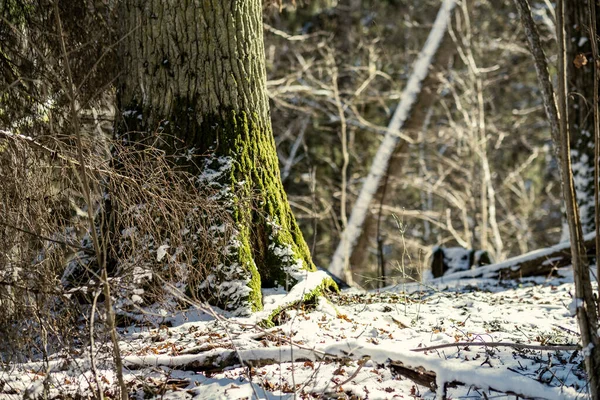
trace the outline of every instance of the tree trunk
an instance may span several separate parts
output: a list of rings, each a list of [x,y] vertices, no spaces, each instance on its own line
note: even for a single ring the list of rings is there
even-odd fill
[[[569,77],[569,70],[567,66],[569,62],[566,43],[566,31],[572,27],[571,22],[565,17],[567,8],[563,0],[558,0],[556,13],[557,17],[558,67],[558,109],[561,140],[560,146],[561,154],[561,164],[563,183],[563,195],[565,202],[567,219],[571,241],[572,262],[574,274],[577,315],[585,358],[586,371],[588,375],[590,396],[594,400],[598,400],[600,389],[600,343],[598,332],[598,315],[589,275],[589,261],[584,249],[582,226],[580,218],[571,159],[572,152],[570,147],[571,139],[571,132],[570,111],[568,106],[569,88],[567,81]],[[591,207],[592,224],[594,220],[594,207]],[[586,171],[593,176],[593,169]]]
[[[142,132],[125,136],[137,140],[160,138],[161,147],[171,154],[194,156],[199,176],[198,184],[218,187],[224,205],[233,217],[236,227],[233,241],[227,250],[229,257],[227,263],[213,266],[200,288],[213,303],[227,310],[257,310],[262,308],[261,287],[290,286],[300,279],[304,270],[315,270],[309,252],[289,205],[282,185],[269,114],[262,28],[261,0],[232,0],[179,2],[156,0],[125,0],[122,6],[124,25],[121,59],[125,67],[119,83],[119,104],[123,117],[118,129],[122,136],[127,132]]]
[[[571,155],[573,162],[573,173],[575,180],[575,187],[580,214],[582,227],[584,235],[594,231],[595,224],[594,217],[594,149],[592,145],[594,128],[593,97],[594,84],[593,63],[591,59],[591,46],[589,26],[589,6],[587,0],[571,1],[566,8],[565,23],[567,50],[567,74],[569,118],[571,133]],[[563,232],[563,239],[567,236]]]

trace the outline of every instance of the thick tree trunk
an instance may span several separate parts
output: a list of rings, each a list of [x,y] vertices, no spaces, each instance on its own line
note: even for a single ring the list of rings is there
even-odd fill
[[[200,286],[214,304],[228,310],[249,309],[256,310],[262,308],[261,287],[290,286],[302,277],[302,271],[315,270],[308,249],[289,206],[281,182],[268,108],[262,27],[261,0],[232,0],[179,2],[158,0],[125,0],[121,14],[125,21],[122,59],[125,66],[119,85],[119,103],[123,116],[119,132],[143,132],[127,137],[138,139],[151,138],[150,132],[159,133],[161,146],[172,154],[201,155],[199,184],[220,188],[221,200],[234,219],[236,233],[228,251],[228,263],[213,266],[210,274]]]

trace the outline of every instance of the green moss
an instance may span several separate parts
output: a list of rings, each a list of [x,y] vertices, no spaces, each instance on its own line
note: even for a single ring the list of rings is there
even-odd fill
[[[168,124],[162,124],[164,149],[173,155],[183,142],[187,148],[195,147],[195,153],[216,161],[223,157],[233,160],[230,170],[219,178],[217,183],[233,195],[233,204],[226,205],[238,232],[235,238],[240,244],[236,252],[228,257],[227,263],[240,265],[248,275],[239,279],[249,279],[250,296],[242,302],[248,302],[252,311],[262,310],[262,299],[261,288],[285,285],[289,289],[296,281],[293,276],[295,267],[299,266],[298,260],[302,261],[301,269],[312,271],[316,270],[299,227],[293,215],[281,182],[278,159],[269,121],[262,121],[257,114],[226,109],[214,114],[198,117],[193,110],[197,109],[196,99],[176,98],[171,116],[163,118]],[[124,120],[128,129],[146,132],[156,132],[156,127],[145,117],[152,114],[152,110],[144,110],[136,103],[122,109],[137,110]],[[231,310],[243,305],[219,299],[216,305]],[[203,162],[189,163],[188,168],[196,168],[196,173],[202,172],[196,165],[210,165],[204,157]],[[215,270],[213,275],[217,277],[216,285],[229,277]],[[282,252],[292,253],[282,257]],[[144,118],[138,119],[139,114]]]
[[[12,25],[19,26],[25,24],[29,16],[35,9],[35,4],[32,2],[28,2],[13,0],[5,0],[0,6],[0,10],[4,15],[7,21],[9,21]]]
[[[273,252],[273,248],[290,246],[295,259],[302,260],[304,269],[315,270],[308,249],[290,208],[280,180],[278,159],[272,134],[268,126],[257,122],[259,116],[231,110],[223,112],[220,116],[207,116],[201,126],[201,131],[214,140],[215,156],[227,156],[235,160],[229,174],[229,187],[237,193],[238,207],[231,211],[235,221],[241,226],[248,227],[241,235],[249,236],[248,240],[237,239],[248,244],[261,277],[262,287],[271,287],[283,284],[287,281],[293,283],[286,269],[296,261],[284,260]],[[240,197],[245,197],[250,200],[246,204]]]
[[[302,305],[316,302],[318,298],[323,296],[326,291],[332,291],[339,292],[339,289],[336,283],[330,278],[324,278],[321,284],[311,291],[305,294],[301,300],[289,303],[276,309],[266,318],[259,322],[259,326],[267,328],[276,326],[275,320],[286,310],[294,308],[300,308]]]
[[[248,235],[244,235],[240,238],[237,239],[243,242],[238,252],[238,259],[243,268],[247,268],[250,275],[250,281],[248,285],[251,291],[248,300],[252,311],[260,311],[262,307],[261,282],[259,272],[253,259],[249,241],[247,239]]]

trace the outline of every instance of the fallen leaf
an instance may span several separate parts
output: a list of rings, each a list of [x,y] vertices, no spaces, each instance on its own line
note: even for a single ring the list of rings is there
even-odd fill
[[[582,53],[580,53],[576,55],[573,61],[574,64],[576,68],[580,68],[586,65],[587,65],[588,61],[586,56]]]

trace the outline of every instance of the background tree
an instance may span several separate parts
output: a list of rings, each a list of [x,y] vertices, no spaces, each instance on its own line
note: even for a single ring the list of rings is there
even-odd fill
[[[331,272],[347,279],[351,279],[349,263],[351,256],[364,228],[364,223],[367,218],[371,202],[378,191],[383,177],[389,172],[390,161],[399,141],[405,122],[409,119],[414,103],[419,104],[418,100],[421,95],[423,80],[427,77],[429,68],[450,23],[452,10],[455,4],[453,0],[443,2],[430,34],[418,58],[415,62],[406,88],[389,124],[384,138],[376,154],[364,184],[354,205],[350,220],[344,224],[345,228],[329,266]],[[381,263],[382,272],[385,272]]]
[[[580,211],[582,227],[584,234],[594,231],[595,224],[594,219],[594,149],[592,144],[594,139],[594,116],[593,103],[594,81],[590,26],[590,2],[586,0],[573,1],[566,7],[565,22],[567,61],[567,81],[569,116],[571,135],[571,146],[576,193]],[[597,7],[596,3],[591,2],[593,7]]]

